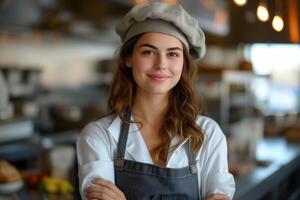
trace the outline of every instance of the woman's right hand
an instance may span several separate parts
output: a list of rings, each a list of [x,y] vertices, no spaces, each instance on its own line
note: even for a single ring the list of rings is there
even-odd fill
[[[98,179],[95,179],[91,182],[95,185],[91,186],[85,190],[87,199],[90,200],[126,200],[126,198],[123,192],[116,187],[112,182],[104,180],[105,179],[96,178]]]

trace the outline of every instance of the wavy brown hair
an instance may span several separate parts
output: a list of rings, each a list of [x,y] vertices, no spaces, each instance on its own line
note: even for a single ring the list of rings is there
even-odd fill
[[[196,123],[197,116],[204,113],[204,103],[198,95],[194,88],[194,80],[196,73],[196,68],[194,60],[191,56],[184,44],[183,46],[184,64],[182,74],[180,79],[176,86],[171,90],[169,98],[169,107],[165,116],[162,127],[160,127],[159,132],[163,139],[162,143],[157,147],[153,151],[155,161],[162,160],[166,161],[172,139],[177,133],[180,139],[178,143],[172,150],[176,149],[183,141],[184,139],[189,138],[191,139],[191,146],[194,153],[198,152],[204,140],[204,131]],[[136,84],[133,78],[131,68],[126,66],[126,59],[131,56],[136,43],[142,35],[142,33],[130,39],[128,42],[124,43],[119,51],[118,58],[118,67],[111,85],[108,102],[108,108],[111,113],[115,113],[120,117],[123,122],[130,123],[143,123],[135,121],[130,121],[125,118],[125,112],[127,108],[132,108],[134,96],[136,91]]]

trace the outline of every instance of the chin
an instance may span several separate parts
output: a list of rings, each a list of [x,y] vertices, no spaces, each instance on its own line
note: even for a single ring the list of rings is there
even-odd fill
[[[153,95],[165,95],[169,94],[173,87],[172,88],[169,84],[168,86],[164,85],[149,85],[145,87],[141,87],[142,90],[147,93]]]
[[[158,89],[156,90],[152,90],[148,92],[154,95],[165,95],[169,93],[170,91],[170,89],[164,89],[166,90],[162,89]]]

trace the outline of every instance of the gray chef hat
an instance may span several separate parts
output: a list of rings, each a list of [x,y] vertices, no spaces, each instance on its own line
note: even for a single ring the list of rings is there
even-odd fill
[[[139,34],[147,32],[157,32],[167,34],[175,37],[182,41],[189,50],[192,56],[196,59],[200,59],[204,56],[206,51],[205,42],[205,36],[198,24],[198,21],[186,12],[181,5],[177,4],[170,4],[162,2],[156,2],[148,4],[142,4],[134,6],[123,18],[118,24],[116,28],[116,33],[120,36],[123,43],[127,42],[131,38]]]

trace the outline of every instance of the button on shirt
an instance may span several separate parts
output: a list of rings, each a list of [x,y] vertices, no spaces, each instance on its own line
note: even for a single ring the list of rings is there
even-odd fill
[[[83,130],[77,141],[78,174],[79,178],[80,191],[82,199],[86,199],[84,189],[92,185],[91,180],[97,178],[101,178],[110,181],[114,184],[114,165],[113,161],[116,155],[117,145],[120,133],[120,129],[122,122],[120,118],[115,115],[110,115],[97,121],[89,123]],[[228,171],[227,148],[226,138],[217,123],[208,117],[200,116],[197,119],[197,124],[204,130],[205,138],[203,143],[196,157],[198,172],[199,194],[204,198],[210,194],[224,194],[232,199],[235,189],[235,185],[233,177]],[[130,126],[125,155],[125,159],[154,164],[150,154],[142,136],[136,124],[132,123]],[[169,152],[166,164],[167,168],[181,168],[188,166],[188,156],[183,145],[187,140],[186,138],[173,152]],[[171,146],[178,144],[179,136],[172,138]]]

